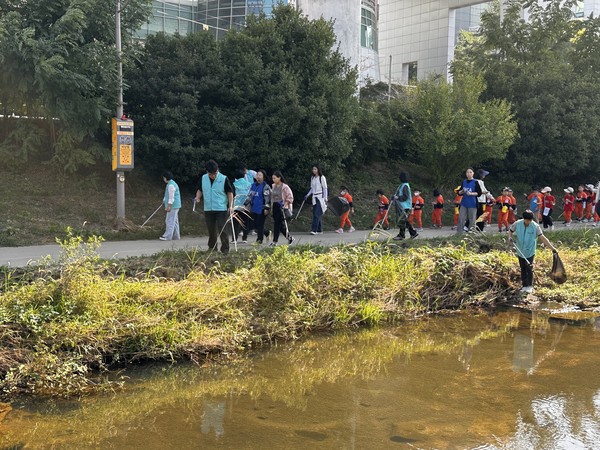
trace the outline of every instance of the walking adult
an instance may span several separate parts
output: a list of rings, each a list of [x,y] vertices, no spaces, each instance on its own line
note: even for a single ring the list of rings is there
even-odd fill
[[[261,169],[256,172],[255,178],[255,182],[251,185],[246,202],[246,206],[250,209],[254,229],[256,230],[257,236],[256,244],[262,244],[264,236],[268,238],[270,233],[264,229],[266,216],[269,214],[271,205],[271,189],[265,180],[267,175],[265,169]]]
[[[477,211],[476,215],[478,219],[487,209],[486,207],[490,196],[490,192],[485,187],[484,179],[489,173],[487,170],[479,169],[476,173],[474,177],[477,181],[479,185],[481,190],[481,194],[477,198]],[[486,221],[475,222],[479,231],[483,231]],[[488,217],[491,218],[492,209],[490,207]],[[490,200],[494,200],[492,196]]]
[[[231,217],[233,212],[233,188],[226,176],[219,172],[218,164],[213,160],[209,160],[205,168],[207,173],[202,176],[201,181],[196,193],[195,200],[197,203],[204,197],[204,210],[205,220],[209,235],[208,247],[212,250],[217,248],[218,240],[220,237],[221,243],[221,251],[225,256],[229,251],[229,236],[226,224]]]
[[[310,196],[312,196],[312,203],[313,209],[311,229],[310,233],[313,235],[322,234],[322,217],[327,208],[327,204],[328,188],[326,179],[318,165],[316,163],[312,168],[311,185],[310,189],[303,199],[305,200]]]
[[[462,196],[460,202],[459,215],[457,229],[457,233],[459,234],[464,232],[465,222],[469,221],[470,226],[475,226],[477,215],[477,198],[482,195],[481,187],[477,180],[474,179],[474,172],[472,168],[468,168],[465,173],[466,177],[461,184],[458,194]]]
[[[281,171],[275,171],[272,176],[273,185],[272,186],[271,207],[274,223],[272,247],[277,245],[280,233],[286,238],[290,245],[294,239],[290,234],[286,217],[292,218],[293,194],[291,188],[286,184]]]
[[[235,192],[234,201],[234,214],[233,218],[234,222],[234,234],[232,242],[236,242],[240,233],[242,233],[242,243],[247,243],[247,238],[251,225],[251,219],[250,212],[244,208],[244,204],[247,198],[252,183],[247,180],[245,170],[242,168],[236,170],[235,180],[233,184]]]
[[[508,236],[509,242],[515,246],[520,267],[522,286],[521,292],[528,293],[533,293],[533,265],[536,252],[537,239],[539,238],[545,246],[551,249],[554,254],[558,251],[545,236],[540,227],[534,220],[534,213],[527,209],[523,214],[521,219],[510,225],[508,232]]]
[[[405,230],[408,228],[411,239],[417,238],[418,234],[417,232],[410,223],[408,219],[412,210],[412,196],[410,186],[408,182],[408,176],[405,172],[401,172],[399,176],[401,183],[392,198],[392,200],[395,204],[398,215],[398,222],[397,222],[399,229],[398,235],[393,238],[396,240],[401,240],[405,239]]]
[[[179,211],[181,207],[181,199],[179,187],[173,179],[173,174],[169,171],[164,171],[162,175],[163,180],[166,184],[163,202],[165,208],[166,214],[165,222],[166,226],[165,233],[158,239],[165,241],[176,240],[180,240],[180,230],[178,216]]]

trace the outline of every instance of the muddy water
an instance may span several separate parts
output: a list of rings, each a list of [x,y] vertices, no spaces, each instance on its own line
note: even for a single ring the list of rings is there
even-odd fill
[[[153,366],[129,372],[125,390],[117,393],[74,401],[52,401],[16,403],[0,425],[0,448],[202,449],[207,448],[240,449],[382,449],[386,448],[463,449],[600,449],[600,318],[579,315],[552,317],[546,312],[522,312],[513,310],[492,315],[437,317],[397,327],[326,336],[280,345],[233,365],[205,367],[185,366]]]

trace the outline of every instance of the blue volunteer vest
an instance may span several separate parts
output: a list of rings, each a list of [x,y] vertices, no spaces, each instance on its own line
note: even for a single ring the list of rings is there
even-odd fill
[[[235,189],[234,207],[239,207],[243,206],[246,199],[248,195],[252,183],[248,182],[244,177],[239,179],[235,180],[233,184]]]
[[[163,201],[165,208],[168,206],[168,189],[169,185],[174,186],[175,189],[174,194],[174,203],[172,204],[172,208],[175,209],[180,209],[181,207],[181,202],[180,191],[178,186],[177,183],[170,179],[165,188],[165,192],[164,196]]]
[[[399,187],[397,191],[397,195],[400,195],[403,191],[404,186],[406,186],[408,191],[408,197],[407,199],[403,201],[399,201],[400,207],[405,210],[407,209],[411,209],[412,207],[412,196],[410,187],[408,183],[402,183]]]
[[[536,254],[537,234],[538,225],[534,222],[532,222],[526,227],[523,219],[516,221],[515,224],[515,231],[513,234],[516,246],[520,252],[519,256],[529,258]]]
[[[212,184],[208,174],[203,175],[202,180],[202,191],[204,199],[204,211],[226,211],[228,203],[227,196],[225,192],[225,188],[226,176],[218,172],[216,177]]]

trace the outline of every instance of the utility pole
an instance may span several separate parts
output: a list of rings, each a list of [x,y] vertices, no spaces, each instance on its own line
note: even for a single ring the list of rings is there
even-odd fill
[[[116,0],[115,33],[115,41],[117,57],[118,93],[116,116],[117,120],[120,120],[123,116],[123,71],[121,53],[122,53],[121,34],[121,0]],[[117,221],[124,220],[125,218],[125,171],[117,171],[116,175],[117,211]]]

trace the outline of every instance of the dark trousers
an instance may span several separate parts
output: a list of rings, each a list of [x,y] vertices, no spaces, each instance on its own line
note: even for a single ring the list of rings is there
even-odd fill
[[[552,209],[550,209],[547,216],[543,215],[542,216],[542,223],[544,228],[552,227],[553,225],[553,221],[551,216],[552,212]]]
[[[479,218],[484,212],[484,206],[487,204],[485,203],[478,202],[477,205],[477,218]],[[483,231],[483,230],[485,226],[485,221],[480,221],[482,222],[476,222],[475,224],[479,231]],[[472,224],[469,225],[472,226]]]
[[[251,224],[252,220],[249,212],[245,210],[236,210],[233,217],[234,223],[235,237],[236,241],[241,231],[242,234],[242,240],[246,241],[251,228]]]
[[[321,206],[321,202],[318,198],[313,206],[313,213],[312,220],[311,231],[316,232],[322,232],[322,221],[323,211]]]
[[[269,231],[264,229],[265,221],[266,217],[264,213],[252,213],[253,226],[257,233],[257,241],[255,242],[262,243],[263,241],[263,236],[269,236]]]
[[[519,256],[518,259],[520,267],[521,273],[521,279],[523,287],[528,287],[533,285],[533,266],[534,256],[526,259]]]
[[[205,211],[205,220],[209,235],[208,246],[210,250],[217,249],[218,237],[221,241],[221,252],[226,255],[229,251],[229,239],[226,224],[228,216],[228,211]]]
[[[289,239],[289,232],[286,219],[285,219],[283,211],[281,207],[277,202],[273,206],[274,233],[273,238],[273,242],[277,243],[280,234],[283,234],[286,239]]]
[[[408,229],[410,236],[416,236],[417,232],[409,222],[408,218],[410,214],[410,209],[405,210],[399,209],[399,215],[397,223],[399,230],[398,236],[405,239],[405,230]]]

